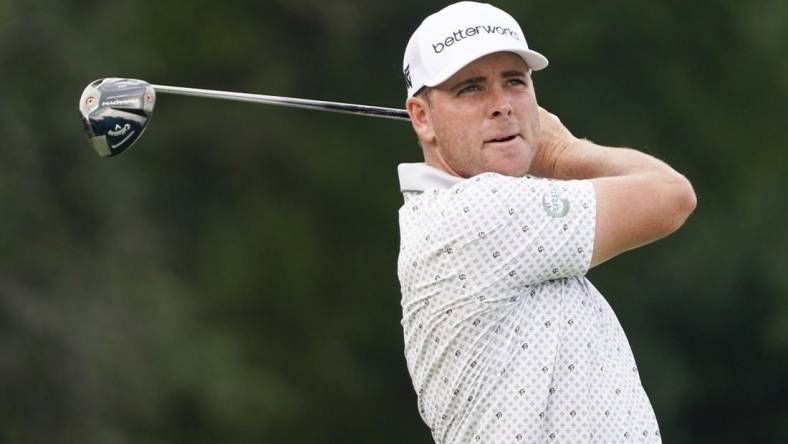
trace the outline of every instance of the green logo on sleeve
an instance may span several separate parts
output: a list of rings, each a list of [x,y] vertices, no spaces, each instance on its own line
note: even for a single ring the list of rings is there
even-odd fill
[[[542,200],[543,207],[545,211],[550,217],[557,218],[563,217],[569,212],[570,206],[570,202],[568,199],[562,198],[556,188],[551,188],[551,190],[543,195]]]

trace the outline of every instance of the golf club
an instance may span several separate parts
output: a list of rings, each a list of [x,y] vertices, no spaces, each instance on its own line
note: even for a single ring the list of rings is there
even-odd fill
[[[402,120],[410,120],[407,111],[401,109],[275,96],[158,85],[153,85],[142,80],[121,78],[105,78],[93,81],[86,87],[81,96],[79,105],[83,126],[96,152],[102,157],[111,157],[119,154],[131,147],[141,136],[153,113],[157,93],[181,95],[275,105],[362,115]]]

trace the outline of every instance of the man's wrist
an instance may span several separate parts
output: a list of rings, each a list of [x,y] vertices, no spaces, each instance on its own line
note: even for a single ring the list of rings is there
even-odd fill
[[[548,144],[539,147],[532,163],[529,173],[538,177],[553,178],[560,178],[560,167],[561,161],[567,154],[573,150],[573,146],[577,144],[580,140],[572,136],[568,137],[563,137]]]

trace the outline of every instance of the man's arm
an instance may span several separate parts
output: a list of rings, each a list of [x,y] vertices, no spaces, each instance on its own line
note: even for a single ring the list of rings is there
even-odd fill
[[[682,175],[660,160],[632,149],[603,147],[586,140],[574,137],[555,116],[540,108],[541,133],[538,149],[529,173],[538,176],[565,180],[574,179],[590,179],[595,190],[597,206],[595,237],[591,266],[595,266],[621,253],[655,241],[672,233],[681,226],[696,206],[696,197],[690,182]]]

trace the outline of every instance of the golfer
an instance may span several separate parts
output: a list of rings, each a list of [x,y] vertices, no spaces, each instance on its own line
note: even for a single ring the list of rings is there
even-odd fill
[[[403,68],[407,87],[407,109],[424,156],[424,163],[400,165],[398,171],[404,203],[399,212],[402,245],[398,260],[406,361],[418,399],[418,408],[436,443],[661,443],[659,428],[623,329],[609,304],[585,276],[588,270],[619,254],[662,238],[679,228],[697,204],[689,181],[663,162],[633,149],[604,147],[572,135],[556,117],[538,106],[531,72],[547,67],[547,58],[529,49],[522,29],[509,14],[490,5],[460,1],[426,18],[411,37],[405,52]]]

